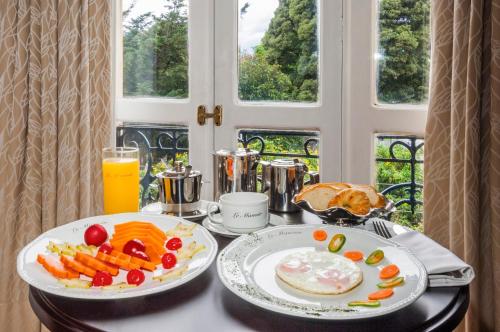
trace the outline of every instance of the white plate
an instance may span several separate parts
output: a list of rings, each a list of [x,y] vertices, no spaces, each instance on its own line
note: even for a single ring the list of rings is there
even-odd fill
[[[38,253],[48,254],[46,247],[50,240],[57,243],[68,242],[75,244],[83,243],[83,235],[86,228],[92,224],[100,224],[105,227],[110,237],[114,231],[114,225],[120,223],[134,220],[151,222],[164,231],[172,228],[179,223],[191,225],[192,223],[183,219],[169,216],[138,213],[126,213],[113,215],[99,216],[83,219],[49,230],[41,235],[21,250],[17,258],[17,271],[21,278],[31,285],[46,292],[65,297],[85,299],[101,299],[99,300],[138,297],[158,293],[175,288],[195,278],[207,269],[213,261],[217,252],[217,243],[211,234],[205,229],[199,225],[194,229],[192,237],[185,238],[186,243],[192,241],[205,245],[206,249],[196,254],[189,262],[188,271],[181,277],[174,280],[162,282],[152,280],[152,276],[162,274],[163,270],[159,268],[154,272],[144,271],[146,275],[146,281],[137,287],[119,290],[102,290],[98,288],[83,289],[67,288],[61,284],[36,261]],[[126,280],[126,271],[120,270],[119,276],[114,277],[114,284]]]
[[[227,229],[220,223],[216,223],[212,221],[207,217],[203,220],[202,225],[210,231],[216,234],[226,237],[231,238],[235,238],[240,236],[243,234],[233,232]],[[270,213],[269,216],[270,216],[269,223],[266,228],[279,225],[286,225],[286,219],[280,216]]]
[[[301,225],[289,225],[270,228],[237,238],[221,251],[217,259],[218,276],[226,287],[244,300],[266,309],[284,314],[315,319],[340,320],[366,318],[384,315],[402,308],[412,303],[425,291],[427,284],[427,275],[424,266],[405,248],[393,242],[363,230],[333,226]],[[346,243],[339,253],[341,254],[346,250],[361,250],[367,257],[374,249],[382,249],[386,255],[382,262],[374,266],[369,266],[362,261],[358,264],[363,273],[363,280],[361,284],[345,294],[337,295],[316,295],[296,290],[279,280],[275,275],[275,266],[283,257],[291,253],[318,250],[327,250],[328,241],[318,242],[313,239],[312,231],[320,227],[327,231],[329,240],[336,232],[346,235]],[[404,276],[406,284],[394,288],[394,296],[381,301],[381,306],[377,308],[355,307],[348,307],[346,303],[356,300],[367,300],[368,294],[378,290],[377,283],[381,282],[378,276],[380,269],[389,264],[396,264],[400,269],[400,276]]]
[[[210,201],[200,200],[200,208],[193,214],[186,215],[182,216],[177,216],[190,221],[197,221],[201,220],[207,216],[207,208]],[[162,207],[160,202],[155,202],[157,203],[152,203],[145,206],[141,209],[141,212],[151,214],[161,215],[162,214],[172,216],[176,216],[172,213],[163,212]]]

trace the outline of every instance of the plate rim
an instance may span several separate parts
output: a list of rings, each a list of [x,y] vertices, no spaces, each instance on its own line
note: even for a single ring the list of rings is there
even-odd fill
[[[209,231],[197,223],[177,217],[165,215],[156,215],[138,212],[124,213],[108,215],[100,215],[79,219],[69,223],[55,227],[39,235],[25,246],[18,254],[16,260],[16,269],[19,277],[31,286],[50,294],[73,299],[99,300],[102,301],[140,297],[165,292],[176,288],[187,283],[196,278],[204,272],[211,266],[217,255],[218,247],[218,243]],[[69,293],[62,288],[50,289],[44,288],[42,283],[38,282],[27,274],[23,268],[24,264],[24,258],[28,250],[49,233],[59,228],[66,228],[75,223],[82,223],[90,219],[106,217],[107,218],[115,216],[126,216],[129,215],[133,218],[149,218],[147,217],[173,219],[184,224],[195,224],[207,239],[209,243],[203,244],[210,250],[205,264],[189,275],[169,283],[161,284],[157,287],[144,289],[139,289],[135,292],[121,292],[115,291],[104,293],[108,296],[96,296],[95,294]]]
[[[370,313],[350,316],[334,317],[323,315],[313,315],[298,311],[292,311],[280,306],[268,303],[247,295],[238,291],[236,287],[232,287],[227,280],[223,277],[221,264],[221,259],[225,256],[228,251],[239,244],[244,241],[253,234],[260,234],[276,230],[282,228],[304,228],[331,227],[339,229],[343,229],[347,228],[333,225],[315,225],[307,224],[305,225],[282,225],[257,231],[249,234],[245,234],[235,239],[219,252],[216,262],[216,268],[219,279],[227,289],[240,298],[250,303],[266,310],[279,313],[288,316],[306,318],[315,320],[338,321],[351,321],[357,319],[370,319],[384,316],[400,310],[415,302],[426,290],[428,286],[428,275],[424,265],[408,248],[390,239],[387,239],[369,231],[353,228],[348,229],[358,233],[362,233],[387,243],[404,251],[410,256],[415,264],[423,275],[418,282],[417,287],[418,294],[406,300],[399,306],[386,311],[381,314],[370,314]]]

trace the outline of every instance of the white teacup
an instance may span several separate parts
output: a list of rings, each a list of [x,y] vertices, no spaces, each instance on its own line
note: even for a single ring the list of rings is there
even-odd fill
[[[208,212],[208,216],[211,221],[215,223],[222,223],[227,230],[237,233],[248,233],[263,228],[267,225],[269,219],[268,200],[268,196],[262,193],[248,192],[235,192],[222,195],[219,199],[219,203],[210,203],[207,208]],[[221,211],[219,216],[214,216],[216,209],[214,209],[215,205]]]

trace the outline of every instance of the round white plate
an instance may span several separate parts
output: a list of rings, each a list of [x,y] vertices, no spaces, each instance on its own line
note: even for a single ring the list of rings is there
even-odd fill
[[[207,217],[203,220],[202,225],[210,231],[216,234],[226,237],[231,238],[235,238],[240,236],[243,234],[233,232],[225,228],[221,223],[217,223],[213,222]],[[287,221],[283,217],[270,213],[269,215],[270,217],[269,222],[266,228],[274,226],[282,225],[286,225]]]
[[[303,225],[289,225],[269,228],[237,238],[221,251],[217,259],[217,267],[219,278],[227,288],[244,300],[266,309],[284,314],[315,319],[340,320],[366,318],[384,315],[402,308],[412,303],[425,291],[427,284],[427,275],[424,266],[405,248],[393,242],[363,230],[333,226]],[[313,239],[312,232],[319,227],[327,231],[329,240],[336,233],[344,234],[347,240],[340,252],[341,255],[345,250],[361,250],[367,256],[376,249],[383,249],[385,257],[379,264],[372,266],[365,264],[364,260],[358,263],[363,273],[363,282],[348,293],[337,295],[315,295],[297,290],[282,282],[275,274],[275,266],[285,256],[291,253],[318,250],[327,250],[328,241],[318,242]],[[396,264],[400,269],[400,275],[405,277],[404,285],[394,288],[394,296],[381,301],[381,306],[376,308],[356,307],[348,307],[346,303],[356,300],[368,300],[368,294],[378,290],[376,285],[381,282],[378,276],[380,269],[389,264]]]
[[[118,290],[102,290],[98,288],[81,289],[77,288],[67,288],[61,284],[36,261],[38,254],[50,254],[46,247],[50,240],[57,243],[68,242],[74,244],[80,244],[84,242],[83,235],[86,228],[92,224],[100,224],[105,227],[110,237],[114,231],[114,225],[129,221],[142,221],[151,222],[165,232],[179,223],[192,226],[192,223],[183,219],[169,216],[138,213],[125,213],[112,215],[98,216],[79,220],[50,230],[42,234],[21,250],[17,258],[17,271],[21,278],[31,285],[46,292],[65,297],[85,299],[101,299],[99,300],[138,297],[158,293],[175,288],[195,278],[207,269],[213,261],[217,252],[217,243],[211,234],[205,229],[199,225],[194,228],[192,237],[183,238],[186,244],[192,241],[205,245],[206,249],[198,253],[189,261],[188,270],[182,277],[168,281],[160,282],[152,279],[153,275],[163,274],[161,267],[153,272],[144,271],[146,278],[145,282],[137,287]],[[119,276],[114,277],[114,284],[126,280],[126,271],[120,270]]]
[[[181,216],[177,216],[179,217],[193,222],[201,220],[207,216],[207,207],[210,202],[205,200],[200,200],[200,208],[192,214]],[[151,214],[159,215],[164,214],[162,215],[176,216],[172,213],[163,212],[162,207],[160,202],[155,202],[157,203],[152,203],[145,206],[141,209],[141,212]]]

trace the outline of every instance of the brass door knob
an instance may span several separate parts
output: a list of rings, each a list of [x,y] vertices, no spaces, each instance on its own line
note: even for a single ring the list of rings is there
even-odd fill
[[[205,125],[206,123],[206,119],[209,118],[214,118],[214,122],[216,126],[221,126],[222,122],[222,116],[223,110],[222,105],[216,105],[213,113],[208,113],[205,105],[199,105],[197,109],[197,118],[199,125]]]

